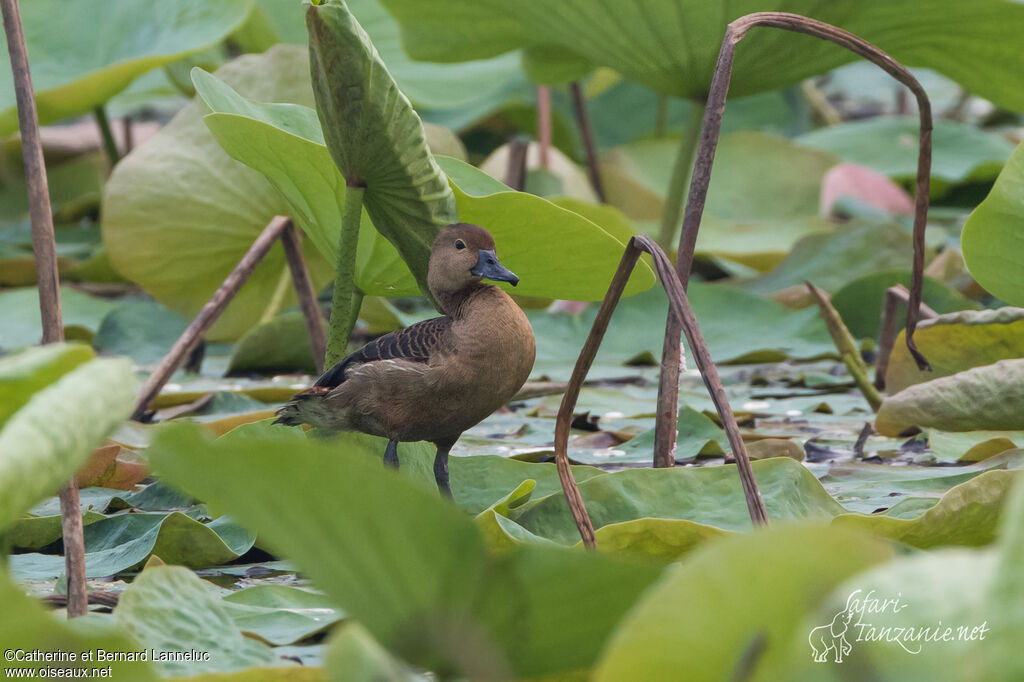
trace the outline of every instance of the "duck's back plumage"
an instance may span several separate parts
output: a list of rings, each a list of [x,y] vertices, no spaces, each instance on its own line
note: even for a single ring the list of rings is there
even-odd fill
[[[279,411],[278,422],[288,425],[306,424],[336,430],[356,430],[400,441],[453,442],[463,432],[506,403],[524,383],[534,362],[535,346],[529,322],[519,307],[501,289],[482,284],[469,295],[454,315],[430,319],[380,337],[356,351],[324,373],[311,388],[296,395],[293,401]]]
[[[387,360],[396,360],[414,363],[429,363],[432,354],[445,353],[450,352],[451,341],[450,337],[451,319],[445,316],[422,321],[379,337],[348,356],[323,374],[315,383],[313,388],[335,388],[345,381],[347,372],[366,363]]]

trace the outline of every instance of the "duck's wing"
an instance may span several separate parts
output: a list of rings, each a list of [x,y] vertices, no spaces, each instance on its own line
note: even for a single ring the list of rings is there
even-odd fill
[[[357,366],[372,362],[388,360],[401,360],[417,363],[428,363],[435,353],[449,351],[449,332],[452,321],[446,316],[426,320],[381,336],[353,353],[325,372],[315,383],[311,390],[336,387],[345,381],[347,372]]]
[[[365,364],[379,362],[392,362],[407,370],[429,362],[436,353],[451,352],[450,331],[452,320],[446,316],[426,320],[382,336],[359,349],[326,371],[311,388],[296,393],[292,400],[277,411],[277,419],[273,422],[293,426],[305,423],[319,423],[310,415],[333,389],[343,383],[351,370]]]

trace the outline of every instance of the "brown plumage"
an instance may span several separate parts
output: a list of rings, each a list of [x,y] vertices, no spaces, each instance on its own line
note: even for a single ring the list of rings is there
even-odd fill
[[[303,423],[334,430],[354,430],[390,439],[384,462],[397,467],[397,442],[430,441],[436,445],[435,476],[442,492],[448,494],[447,454],[461,434],[509,401],[527,380],[535,359],[535,342],[530,324],[519,306],[500,288],[481,282],[484,278],[517,284],[518,278],[498,262],[491,233],[476,225],[460,223],[443,228],[432,245],[427,284],[445,314],[379,337],[326,371],[311,388],[296,395],[293,401],[279,410],[277,422],[292,426]]]

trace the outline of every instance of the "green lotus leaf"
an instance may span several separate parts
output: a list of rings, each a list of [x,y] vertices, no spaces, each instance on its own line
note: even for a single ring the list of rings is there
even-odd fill
[[[999,175],[989,195],[970,215],[962,231],[961,240],[964,259],[971,274],[977,282],[995,296],[1012,305],[1024,306],[1024,268],[1019,267],[1024,257],[1024,143],[1017,147]]]
[[[138,652],[137,644],[129,641],[123,634],[109,624],[101,622],[93,622],[86,628],[58,620],[36,599],[25,594],[24,588],[10,580],[5,572],[0,572],[0,602],[5,606],[0,612],[0,637],[8,651],[80,652],[101,650],[108,652]],[[80,670],[88,671],[82,677],[129,679],[135,682],[151,682],[158,679],[148,662],[130,661],[82,661],[80,656],[76,662],[59,663],[69,677]],[[8,660],[0,657],[0,669],[6,678],[42,676],[44,670],[50,673],[54,668],[54,662],[42,660],[26,661]]]
[[[411,59],[402,48],[399,25],[377,0],[348,0],[348,6],[370,38],[401,91],[417,106],[429,110],[481,109],[485,112],[491,111],[526,89],[527,85],[521,74],[519,55],[512,53],[489,59],[450,64],[428,63]],[[254,13],[262,16],[271,31],[252,47],[252,51],[262,51],[277,42],[307,45],[308,37],[301,3],[282,2],[278,0],[257,0]]]
[[[562,199],[555,203],[534,195],[510,190],[502,185],[503,191],[488,192],[477,188],[484,186],[483,172],[454,158],[440,158],[439,163],[449,176],[457,201],[460,220],[485,226],[494,234],[503,263],[519,275],[522,280],[515,290],[518,295],[577,300],[601,300],[633,231],[616,215],[583,209],[583,215],[561,206],[573,206],[573,202]],[[627,284],[624,295],[631,295],[649,288],[655,283],[653,271],[646,262],[639,262]],[[565,250],[553,243],[555,233],[559,243],[572,250],[568,258]],[[587,217],[603,221],[598,225]]]
[[[153,300],[125,300],[104,316],[92,341],[93,347],[106,354],[117,354],[130,356],[139,365],[155,364],[164,358],[187,327],[188,321]]]
[[[427,145],[422,123],[408,99],[397,86],[368,36],[342,0],[328,0],[320,4],[312,4],[306,7],[306,21],[310,36],[310,61],[314,94],[327,148],[348,185],[365,187],[362,203],[374,225],[395,247],[423,290],[427,291],[427,272],[431,245],[440,227],[457,222],[454,196]]]
[[[707,544],[664,573],[620,624],[606,648],[593,679],[603,682],[629,679],[676,680],[682,671],[693,680],[729,680],[742,665],[746,652],[757,645],[757,671],[773,671],[806,613],[817,606],[830,588],[866,568],[892,557],[893,551],[885,541],[845,529],[802,526],[775,526],[755,534],[739,534]]]
[[[723,447],[729,447],[725,432],[710,418],[703,413],[683,404],[678,411],[677,424],[677,441],[675,458],[684,460],[702,455],[724,455]],[[617,449],[625,452],[628,458],[615,458],[611,460],[615,462],[634,461],[652,461],[656,429],[651,429],[634,437]]]
[[[4,320],[0,330],[0,350],[14,350],[41,343],[42,333],[38,289],[34,286],[0,291],[0,318]],[[106,315],[117,306],[112,301],[89,295],[68,287],[61,287],[60,292],[62,320],[66,339],[91,341]]]
[[[350,622],[343,625],[331,640],[325,658],[326,667],[332,672],[332,679],[373,680],[379,682],[415,682],[427,679],[415,673],[389,654],[387,650],[378,643],[369,632],[357,622]]]
[[[830,229],[830,223],[818,215],[821,183],[826,171],[837,162],[830,154],[798,145],[780,136],[767,133],[744,131],[724,135],[719,142],[702,225],[697,245],[698,249],[745,263],[758,269],[767,270],[779,262],[798,239],[809,233]],[[660,217],[678,149],[678,140],[664,138],[638,141],[617,147],[602,155],[601,164],[609,202],[637,221],[654,221]]]
[[[878,338],[881,324],[881,315],[885,300],[885,292],[889,287],[899,284],[909,288],[911,279],[911,271],[903,269],[886,270],[878,266],[858,278],[851,278],[833,293],[831,301],[846,325],[856,338]],[[923,288],[923,301],[938,313],[949,313],[976,308],[977,304],[943,282],[926,276]],[[897,319],[897,330],[905,327],[905,306],[901,306]],[[904,266],[910,262],[909,247],[901,240],[905,256],[900,264]],[[905,350],[905,343],[901,340],[895,345],[894,354],[901,355]],[[876,252],[880,253],[883,236],[879,234],[875,246]],[[867,260],[875,260],[875,256],[859,252]],[[876,262],[880,265],[886,261],[879,258]],[[844,268],[837,268],[841,273]]]
[[[784,457],[800,462],[804,461],[806,452],[800,443],[790,439],[782,438],[765,438],[751,442],[747,445],[748,455],[752,461]]]
[[[22,3],[21,12],[40,122],[44,124],[90,111],[126,88],[141,74],[218,43],[244,22],[251,8],[251,0],[166,0],[156,3],[140,3],[133,0],[87,0],[70,5],[60,0],[34,0]],[[0,136],[5,137],[18,129],[13,78],[7,57],[6,41],[0,36],[4,58],[0,74]],[[100,39],[94,27],[103,27]]]
[[[668,94],[698,99],[706,95],[727,23],[748,13],[770,9],[798,13],[837,25],[876,44],[902,63],[933,68],[978,94],[1010,108],[1024,109],[1024,56],[1014,46],[1024,26],[1024,7],[1000,0],[978,0],[968,6],[958,0],[916,0],[894,9],[890,0],[864,0],[858,3],[823,3],[812,0],[732,0],[628,0],[616,3],[569,0],[554,5],[544,0],[439,0],[428,4],[412,0],[380,0],[401,25],[403,42],[412,58],[437,62],[452,62],[492,57],[522,47],[549,46],[561,48],[597,65],[608,66],[628,78]],[[854,54],[820,40],[764,28],[753,30],[737,49],[730,92],[736,96],[775,89],[854,60]]]
[[[95,355],[91,348],[83,344],[49,344],[45,346],[28,348],[21,353],[0,357],[0,427],[38,391],[52,383],[71,370],[92,359]]]
[[[833,154],[842,161],[863,165],[895,179],[910,181],[914,179],[917,171],[919,120],[916,116],[871,118],[823,128],[806,133],[796,138],[797,143]],[[939,119],[934,122],[931,176],[938,190],[953,184],[988,181],[995,177],[1013,151],[1013,146],[1000,134],[984,131],[975,126]]]
[[[670,470],[629,469],[580,482],[579,487],[595,528],[640,518],[681,519],[726,530],[745,530],[750,528],[750,520],[735,466],[675,468]],[[844,510],[829,495],[813,475],[799,463],[789,458],[776,458],[753,463],[753,470],[770,517],[775,520],[806,518],[828,520]],[[579,535],[563,494],[559,492],[541,497],[536,496],[510,513],[512,519],[534,534],[563,543],[576,543]]]
[[[11,528],[9,532],[11,547],[21,550],[39,550],[62,538],[63,532],[61,515],[55,515],[38,517],[30,516],[19,519]],[[102,514],[86,509],[82,515],[83,525],[87,526],[106,517]]]
[[[986,594],[987,607],[993,614],[993,627],[995,631],[991,652],[976,645],[974,651],[984,661],[982,669],[987,677],[1005,674],[1009,678],[1024,674],[1024,664],[1020,662],[1018,645],[1015,635],[1019,633],[1022,625],[1020,604],[1024,594],[1016,567],[1024,558],[1024,498],[1024,488],[1018,481],[1010,496],[1000,530],[997,562],[994,568],[993,582]]]
[[[1024,447],[1024,431],[985,431],[979,430],[963,432],[947,432],[936,429],[928,429],[927,434],[928,447],[938,461],[966,463],[981,462],[991,457],[1005,453],[1010,450]]]
[[[678,561],[708,540],[730,535],[732,533],[713,526],[680,519],[641,518],[634,520],[605,525],[595,531],[599,551],[612,554],[630,555],[640,557],[654,557],[667,563]]]
[[[286,211],[304,231],[325,259],[332,263],[337,260],[345,182],[335,166],[325,145],[319,122],[313,109],[292,104],[261,104],[248,101],[223,81],[197,68],[192,75],[198,93],[212,113],[205,116],[206,125],[223,149],[235,159],[263,173],[288,204]],[[396,250],[384,237],[374,230],[374,225],[364,210],[356,256],[356,284],[365,295],[413,295],[419,292],[415,281]]]
[[[244,635],[231,617],[227,606],[207,589],[203,581],[188,569],[180,566],[156,565],[143,570],[121,595],[113,616],[114,622],[142,646],[158,651],[183,652],[192,650],[208,652],[207,660],[159,661],[153,664],[165,677],[208,672],[229,672],[262,664],[267,666],[274,658],[271,648]]]
[[[781,361],[787,358],[809,359],[835,353],[835,348],[816,309],[792,311],[777,303],[739,290],[732,286],[694,281],[686,291],[713,360],[721,364],[744,364]],[[668,304],[663,288],[656,287],[639,295],[622,301],[617,308],[596,359],[597,366],[590,376],[594,379],[611,365],[622,365],[647,353],[656,358],[661,355]],[[596,311],[591,307],[578,315],[548,312],[531,312],[529,316],[538,340],[538,353],[534,371],[544,373],[556,380],[566,380],[591,327]],[[693,359],[688,350],[688,361]]]
[[[522,278],[514,293],[526,296],[599,301],[633,231],[620,214],[604,208],[581,208],[582,215],[571,210],[579,204],[561,199],[557,203],[513,190],[459,159],[438,156],[437,162],[448,178],[461,221],[477,223],[493,232],[502,261]],[[198,93],[213,111],[205,119],[212,133],[231,156],[264,173],[290,204],[290,213],[330,261],[336,258],[346,182],[329,156],[314,110],[291,104],[262,104],[246,100],[217,78],[198,70],[193,74]],[[415,282],[393,246],[374,232],[370,214],[364,212],[356,261],[356,284],[366,294],[392,296],[417,293]],[[647,288],[655,282],[653,272],[647,264],[639,264],[627,287],[627,295]],[[551,244],[551,230],[557,230],[558,241],[573,245],[572,259]]]
[[[554,463],[534,464],[497,456],[476,456],[454,459],[450,465],[452,480],[458,483],[457,489],[453,488],[453,493],[456,504],[469,513],[478,514],[496,505],[499,498],[509,503],[506,493],[517,488],[526,480],[531,480],[535,483],[515,502],[523,501],[531,495],[536,496],[554,494],[562,489]],[[574,479],[580,482],[606,474],[602,470],[589,466],[572,466]],[[428,449],[424,448],[423,460],[426,466],[433,460]],[[424,482],[429,481],[432,474],[428,467],[424,466]]]
[[[833,519],[833,524],[863,530],[899,541],[912,546],[925,549],[941,545],[957,545],[978,546],[990,544],[995,538],[998,525],[1011,486],[1018,477],[1018,472],[987,471],[951,489],[935,504],[918,516],[909,518],[875,514],[842,514]]]
[[[98,207],[103,181],[108,173],[108,162],[101,152],[86,153],[66,159],[57,154],[47,154],[44,142],[44,157],[47,162],[47,176],[50,200],[54,213],[56,239],[58,244],[58,256],[62,256],[61,247],[67,249],[70,245],[65,243],[65,238],[75,236],[75,232],[62,230],[61,222],[76,222],[79,217]],[[0,186],[0,220],[13,223],[29,218],[28,189],[22,163],[22,150],[20,137],[14,137],[5,143],[3,153],[10,160],[6,162],[10,167],[4,169]],[[31,255],[31,232],[4,225],[4,242],[25,246]]]
[[[795,628],[788,646],[789,655],[776,663],[776,674],[764,677],[781,682],[842,682],[847,661],[870,660],[880,673],[873,678],[881,682],[897,682],[908,679],[939,679],[951,682],[967,682],[977,679],[1014,679],[1007,674],[1012,657],[996,670],[989,667],[996,650],[992,645],[995,633],[994,616],[1004,610],[999,605],[986,602],[986,593],[991,589],[998,551],[970,549],[956,547],[909,554],[858,573],[840,584]],[[816,662],[808,640],[816,627],[829,627],[838,614],[844,613],[851,598],[867,607],[891,598],[898,601],[862,615],[856,613],[846,636],[853,649],[842,664],[834,664],[834,654],[828,653],[828,663]],[[919,633],[939,631],[940,637],[947,626],[952,634],[963,628],[968,636],[973,629],[975,640],[984,622],[985,641],[923,641]],[[904,641],[906,649],[893,639],[887,641],[879,632],[915,634],[920,641]]]
[[[316,374],[316,368],[304,315],[297,310],[283,314],[255,327],[239,340],[233,349],[228,369],[228,374],[238,374],[253,373],[267,375],[278,373],[299,371],[308,374]]]
[[[137,566],[154,554],[171,563],[197,568],[204,568],[233,561],[253,547],[255,537],[223,516],[205,525],[181,512],[159,512],[116,515],[89,524],[85,530],[86,576],[99,577],[115,574]],[[13,556],[10,561],[11,573],[22,580],[44,580],[60,576],[64,570],[64,558],[56,555],[28,553]]]
[[[179,112],[161,131],[121,159],[106,186],[103,209],[103,240],[114,268],[172,310],[190,319],[198,312],[274,216],[290,214],[290,206],[262,175],[243,166],[225,154],[202,120],[203,103],[194,101]],[[312,104],[313,98],[307,74],[307,57],[301,48],[281,45],[262,55],[243,56],[218,70],[219,77],[253,98]],[[210,340],[234,340],[263,317],[280,286],[285,295],[279,299],[282,308],[295,300],[282,247],[276,243],[208,333]],[[312,245],[305,245],[306,260],[315,288],[320,289],[332,279],[334,270]]]
[[[950,431],[993,430],[1024,430],[1024,359],[1009,359],[913,385],[885,399],[876,416],[875,427],[881,434],[895,437],[914,426],[939,428]]]
[[[961,371],[994,363],[1001,360],[1024,357],[1024,309],[1007,307],[993,310],[975,311],[971,310],[943,315],[920,323],[920,338],[915,333],[915,340],[932,365],[932,372],[920,372],[906,349],[902,332],[895,344],[886,376],[886,387],[891,392],[898,392],[911,385],[954,374]]]
[[[548,150],[546,167],[541,167],[541,144],[534,140],[526,145],[524,191],[551,199],[558,197],[570,198],[593,205],[598,206],[599,202],[585,170],[578,165],[554,144]],[[492,151],[479,166],[480,170],[497,179],[505,177],[513,144],[506,143]]]
[[[559,546],[555,541],[548,540],[532,533],[494,509],[487,509],[475,518],[476,525],[484,538],[489,550],[497,555],[522,545]],[[523,483],[528,484],[529,480]]]
[[[343,617],[344,613],[321,594],[291,586],[274,584],[260,584],[225,595],[222,602],[231,617],[241,630],[270,644],[278,646],[295,643],[327,629]]]
[[[71,369],[54,382],[36,392],[4,422],[0,434],[0,529],[7,527],[34,504],[57,490],[86,459],[92,451],[130,412],[135,398],[136,382],[129,362],[123,359],[95,359]],[[67,357],[62,354],[49,360],[67,367]],[[9,368],[22,362],[16,357],[5,360],[4,365]],[[23,386],[23,390],[30,391],[36,386],[30,383]]]
[[[835,588],[792,634],[788,655],[775,666],[776,673],[764,679],[810,682],[839,682],[848,679],[847,671],[859,661],[869,661],[878,674],[872,676],[881,682],[895,682],[908,679],[938,679],[960,682],[982,679],[1013,680],[1024,675],[1019,642],[1022,591],[1019,569],[1024,553],[1024,487],[1017,485],[1008,498],[996,545],[985,550],[953,548],[900,556],[853,576]],[[865,604],[880,604],[886,599],[898,599],[897,608],[885,607],[859,613],[858,626],[846,634],[853,648],[851,657],[841,665],[816,663],[808,647],[808,634],[816,627],[827,625],[850,604],[851,594]],[[918,639],[904,638],[906,647],[879,633],[916,633]],[[949,633],[949,639],[923,638],[919,633]]]
[[[901,467],[884,466],[858,461],[833,464],[820,480],[833,497],[849,511],[865,514],[881,514],[894,518],[915,518],[955,487],[965,483],[985,472],[996,469],[1021,469],[1024,464],[1024,453],[1012,451],[996,455],[975,464],[965,464],[961,466]]]
[[[665,106],[664,132],[675,137],[684,130],[691,115],[692,101],[675,98],[665,98],[655,91],[638,83],[619,78],[607,87],[602,86],[606,79],[596,76],[584,86],[587,97],[587,108],[598,149],[602,153],[615,147],[658,135],[656,112],[661,101]],[[807,125],[800,116],[794,117],[794,109],[785,92],[777,90],[731,100],[722,121],[722,135],[744,130],[748,131],[759,130],[790,134],[801,132]],[[679,139],[674,150],[678,153]]]
[[[896,222],[855,220],[848,223],[803,236],[796,242],[778,265],[766,274],[744,283],[742,288],[753,293],[765,294],[793,287],[804,288],[805,281],[810,281],[826,291],[835,291],[850,281],[865,275],[904,266],[912,260],[912,236]],[[875,301],[868,299],[862,302],[868,305],[876,304],[879,313],[884,289]]]
[[[164,427],[148,451],[155,468],[172,483],[228,510],[296,564],[334,602],[365,627],[381,645],[415,665],[467,677],[496,678],[540,677],[591,667],[606,637],[637,597],[659,575],[659,566],[588,553],[545,547],[518,547],[498,557],[487,553],[482,536],[465,513],[438,497],[436,489],[380,467],[379,440],[346,434],[329,442],[287,436],[288,458],[281,458],[282,438],[269,438],[255,430],[211,442],[194,426],[182,425]],[[402,448],[402,471],[412,467],[418,476],[429,477],[430,461]],[[602,586],[616,585],[599,600],[583,599]],[[366,590],[371,582],[382,589]]]

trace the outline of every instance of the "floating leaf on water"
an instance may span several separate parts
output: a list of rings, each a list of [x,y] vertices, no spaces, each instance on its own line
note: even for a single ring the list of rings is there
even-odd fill
[[[890,392],[895,393],[909,386],[969,369],[991,364],[1000,360],[1024,357],[1024,309],[1007,307],[991,310],[975,311],[971,310],[943,315],[920,323],[920,338],[915,333],[915,342],[932,364],[932,372],[921,372],[907,352],[902,332],[895,343],[886,377],[886,387]]]
[[[194,650],[209,653],[205,660],[166,661],[153,664],[165,675],[179,676],[204,672],[227,672],[272,662],[273,655],[269,647],[243,635],[238,626],[233,622],[226,606],[189,570],[181,566],[158,565],[145,569],[121,595],[113,617],[115,623],[143,647],[162,652],[189,652]]]
[[[876,417],[875,428],[884,435],[897,436],[912,427],[931,427],[951,431],[992,430],[1024,430],[1024,359],[1010,359],[979,367],[911,386],[885,399]]]

